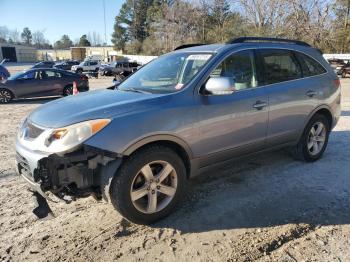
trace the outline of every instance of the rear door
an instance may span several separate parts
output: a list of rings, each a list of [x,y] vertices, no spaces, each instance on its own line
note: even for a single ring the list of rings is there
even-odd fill
[[[319,102],[318,97],[318,90],[322,84],[314,78],[308,77],[304,78],[302,66],[294,51],[283,49],[260,49],[259,52],[261,61],[263,65],[265,80],[265,85],[269,100],[269,122],[267,136],[267,142],[268,146],[276,146],[295,141],[304,127],[306,121],[308,116],[317,106]]]
[[[204,160],[200,166],[205,166],[237,156],[254,151],[258,151],[264,148],[265,143],[268,119],[268,97],[264,87],[261,87],[257,77],[254,50],[242,50],[234,53],[226,58],[211,72],[210,77],[216,77],[221,76],[228,77],[232,77],[235,82],[235,92],[231,94],[209,94],[203,93],[203,86],[199,99],[200,106],[199,113],[199,120],[200,142],[194,146],[194,153]]]
[[[41,70],[41,84],[42,88],[41,91],[41,95],[46,96],[51,96],[60,95],[63,93],[63,89],[62,76],[58,71],[50,70]]]

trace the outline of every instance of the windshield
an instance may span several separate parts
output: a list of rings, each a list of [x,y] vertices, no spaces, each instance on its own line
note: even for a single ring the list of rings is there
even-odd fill
[[[153,93],[171,93],[183,89],[186,84],[197,74],[212,56],[212,54],[204,53],[189,53],[174,53],[162,56],[159,58],[151,62],[132,75],[119,86],[118,89],[124,91],[141,91]]]

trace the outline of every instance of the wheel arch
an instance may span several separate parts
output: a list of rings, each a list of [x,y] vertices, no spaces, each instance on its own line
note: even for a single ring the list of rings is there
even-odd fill
[[[5,90],[9,92],[10,92],[10,93],[12,97],[12,99],[17,97],[15,95],[12,91],[12,90],[9,89],[5,87],[0,87],[0,90]]]
[[[186,142],[179,138],[175,136],[169,135],[155,135],[153,136],[147,137],[140,140],[128,147],[123,153],[123,155],[128,156],[146,147],[153,145],[161,145],[173,149],[181,158],[185,164],[187,177],[189,177],[191,172],[191,160],[193,157],[192,151]]]

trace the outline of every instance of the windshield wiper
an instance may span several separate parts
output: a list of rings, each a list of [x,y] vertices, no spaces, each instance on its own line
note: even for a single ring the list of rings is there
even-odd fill
[[[151,94],[151,93],[146,91],[133,88],[124,88],[120,90],[122,91],[133,92],[147,94]]]

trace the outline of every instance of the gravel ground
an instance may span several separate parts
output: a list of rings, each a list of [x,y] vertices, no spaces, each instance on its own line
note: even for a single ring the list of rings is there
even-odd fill
[[[213,172],[207,173],[190,181],[189,191],[179,208],[167,218],[151,226],[141,226],[128,223],[108,204],[98,203],[91,197],[68,204],[55,204],[52,208],[57,217],[53,219],[39,220],[31,213],[34,204],[25,184],[15,173],[14,158],[14,140],[19,123],[31,110],[52,99],[40,99],[22,100],[6,105],[0,105],[0,260],[5,261],[101,261],[138,261],[142,260],[175,261],[336,261],[350,261],[350,142],[350,101],[350,79],[346,79],[342,81],[343,103],[343,110],[341,119],[330,137],[328,148],[323,158],[319,162],[307,164],[293,160],[283,151],[258,156],[227,165]],[[112,78],[90,79],[91,89],[108,86]]]

